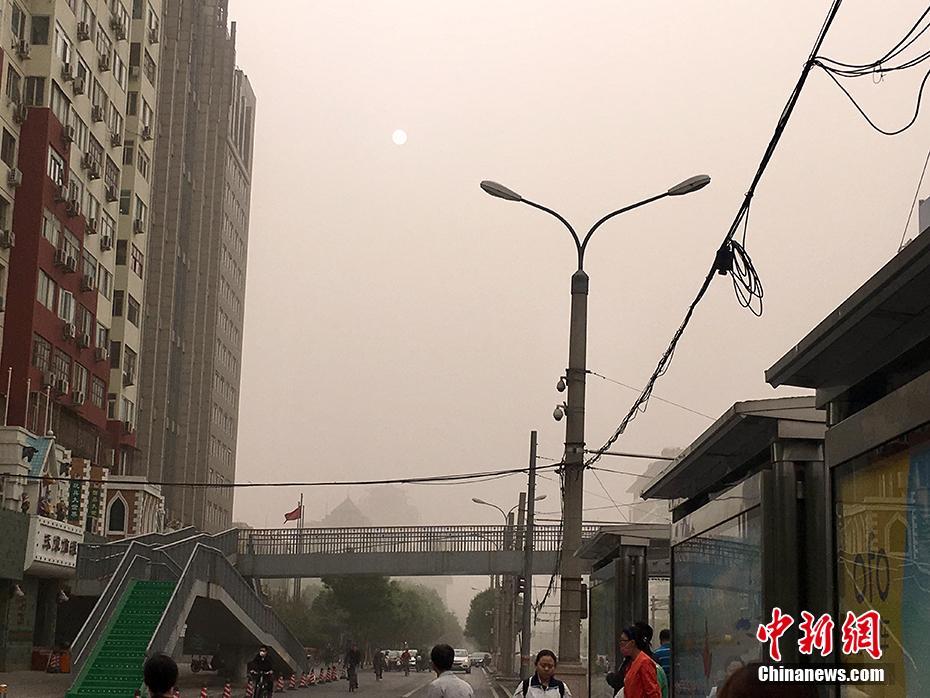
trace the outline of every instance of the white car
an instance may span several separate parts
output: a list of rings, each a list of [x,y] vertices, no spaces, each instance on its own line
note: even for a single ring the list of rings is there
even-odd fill
[[[454,649],[454,654],[452,670],[461,670],[468,674],[471,674],[471,663],[467,649]]]

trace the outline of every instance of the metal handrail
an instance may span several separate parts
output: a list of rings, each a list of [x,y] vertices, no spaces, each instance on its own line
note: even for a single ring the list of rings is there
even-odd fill
[[[493,552],[512,547],[506,543],[511,539],[522,540],[524,527],[485,526],[404,526],[400,527],[312,528],[302,529],[244,529],[239,531],[238,552],[243,555],[318,554],[353,554],[363,552],[400,553],[421,552]],[[557,552],[562,546],[562,528],[558,525],[534,526],[534,550],[541,552]],[[585,526],[582,537],[591,537],[598,531],[598,526]]]
[[[271,608],[265,604],[255,591],[240,575],[221,550],[197,543],[180,577],[177,585],[148,646],[147,654],[157,651],[169,653],[173,652],[171,637],[179,626],[190,595],[199,581],[210,582],[222,588],[253,622],[265,632],[280,642],[287,653],[298,663],[306,661],[303,646]]]

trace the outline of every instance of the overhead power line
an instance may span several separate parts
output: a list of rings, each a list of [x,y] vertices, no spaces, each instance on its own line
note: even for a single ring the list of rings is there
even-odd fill
[[[716,418],[699,411],[656,395],[652,395],[652,399],[674,406],[686,411],[713,421]],[[586,370],[586,372],[607,381],[636,392],[641,392],[642,389],[633,386],[611,378],[591,370]]]
[[[601,448],[586,461],[586,465],[590,466],[597,462],[625,431],[630,422],[641,412],[646,409],[654,387],[659,378],[668,370],[678,344],[690,322],[697,307],[705,295],[715,275],[730,275],[738,302],[756,315],[762,315],[763,286],[746,248],[750,205],[756,189],[774,153],[798,100],[828,31],[833,22],[843,0],[834,0],[796,83],[776,124],[775,131],[766,148],[755,174],[734,218],[694,299],[688,307],[684,317],[648,381],[638,397],[611,436]],[[742,227],[742,235],[739,243],[735,238]]]
[[[234,489],[257,488],[306,487],[361,486],[399,484],[449,484],[490,480],[528,473],[528,467],[457,474],[385,479],[327,481],[245,482],[194,482],[154,481],[146,483],[163,487],[174,487],[196,489]],[[68,482],[74,480],[96,484],[110,484],[115,485],[119,483],[102,479],[86,478],[72,478],[68,476],[51,476],[3,474],[0,478]],[[547,465],[538,465],[535,470],[553,470],[561,467],[562,463]]]

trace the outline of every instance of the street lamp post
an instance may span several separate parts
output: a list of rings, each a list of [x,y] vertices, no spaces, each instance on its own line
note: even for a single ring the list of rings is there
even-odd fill
[[[710,176],[699,175],[690,178],[664,192],[611,212],[597,221],[582,240],[568,221],[556,211],[526,199],[504,186],[492,181],[481,181],[481,188],[487,193],[498,198],[523,203],[554,216],[567,228],[575,244],[577,256],[577,268],[571,278],[571,299],[568,367],[565,376],[567,391],[565,446],[563,461],[563,533],[560,564],[561,589],[559,627],[560,673],[585,673],[577,668],[572,672],[570,667],[580,667],[580,624],[583,605],[581,595],[582,570],[581,561],[574,556],[581,543],[583,501],[585,380],[586,372],[587,303],[589,278],[584,269],[584,254],[594,232],[609,219],[668,196],[679,196],[699,190],[710,182]],[[583,698],[584,694],[571,686],[574,695]],[[554,417],[560,420],[562,413],[558,408]]]

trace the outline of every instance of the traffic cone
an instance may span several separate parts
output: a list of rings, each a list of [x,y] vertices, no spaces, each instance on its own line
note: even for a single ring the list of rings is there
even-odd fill
[[[200,693],[200,698],[209,698],[206,686],[203,686]]]
[[[302,672],[301,677],[298,688],[306,688],[307,686],[308,676],[306,672]]]
[[[308,685],[311,686],[315,685],[316,682],[314,670],[311,667],[311,669],[308,676]]]
[[[223,695],[222,693],[222,698],[232,698],[232,690],[231,685],[228,681],[224,686]]]
[[[248,680],[246,688],[246,698],[253,698],[254,692],[254,686],[251,680]]]
[[[296,690],[297,686],[297,678],[296,673],[292,674],[291,675],[289,684],[287,690]]]
[[[284,690],[285,686],[284,680],[283,676],[279,676],[275,686],[275,691],[278,692]]]

